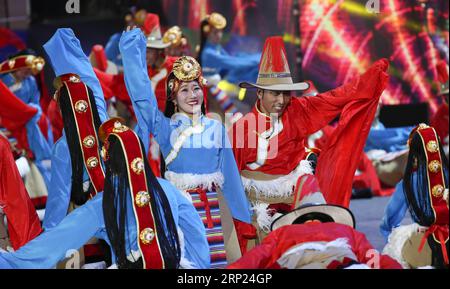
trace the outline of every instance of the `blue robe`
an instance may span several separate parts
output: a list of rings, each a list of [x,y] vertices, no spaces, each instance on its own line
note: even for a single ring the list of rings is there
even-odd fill
[[[250,205],[246,197],[231,146],[224,126],[218,121],[201,116],[199,121],[205,128],[202,133],[190,135],[186,141],[175,159],[167,165],[167,170],[180,176],[195,177],[200,177],[218,173],[223,176],[222,192],[233,217],[234,218],[247,223],[251,223]],[[180,132],[192,126],[192,120],[184,114],[177,114],[169,120],[158,108],[156,98],[151,87],[151,83],[147,73],[146,56],[146,38],[138,28],[128,32],[124,32],[119,45],[124,67],[124,73],[126,88],[131,98],[139,126],[136,131],[144,142],[144,146],[148,151],[150,132],[160,146],[162,154],[166,158],[173,149],[173,145]]]
[[[252,54],[235,56],[231,55],[220,45],[214,45],[208,42],[206,42],[202,52],[201,58],[203,69],[205,72],[205,78],[214,74],[220,74],[223,78],[232,83],[237,84],[243,81],[256,82],[259,68],[260,54]]]
[[[28,268],[52,268],[61,260],[70,256],[71,250],[77,250],[93,237],[105,240],[110,245],[105,227],[102,206],[102,192],[84,205],[76,209],[63,219],[59,225],[46,231],[13,253],[0,253],[0,269],[11,268],[23,269]],[[203,225],[194,207],[170,183],[162,179],[158,179],[169,201],[175,224],[182,230],[184,237],[185,258],[197,268],[202,269],[209,268],[210,259]],[[130,197],[128,193],[127,204],[127,231],[125,235],[126,247],[127,256],[133,251],[138,251],[136,222]],[[113,254],[113,263],[116,258]]]

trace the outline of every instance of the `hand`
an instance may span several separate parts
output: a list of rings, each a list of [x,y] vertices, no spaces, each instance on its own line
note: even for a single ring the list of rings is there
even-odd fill
[[[128,27],[127,25],[126,32],[128,32],[137,28],[139,28],[135,25],[129,25]]]

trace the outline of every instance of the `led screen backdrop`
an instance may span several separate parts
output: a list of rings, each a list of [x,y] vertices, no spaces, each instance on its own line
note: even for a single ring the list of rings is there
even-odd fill
[[[218,0],[165,0],[162,6],[169,25],[183,25],[193,40],[197,41],[200,20],[208,13],[216,11],[225,15],[228,20],[227,32],[230,32],[232,43],[242,43],[245,50],[255,50],[254,41],[239,41],[237,36],[245,36],[257,40],[259,49],[265,37],[278,34],[284,36],[290,55],[290,65],[297,79],[308,79],[313,81],[320,91],[326,90],[341,84],[363,71],[376,59],[387,56],[391,61],[391,78],[389,86],[383,95],[383,103],[390,104],[428,102],[432,113],[436,110],[441,100],[436,96],[438,89],[435,65],[439,59],[444,59],[448,62],[448,1],[444,0],[376,0],[366,5],[368,1],[328,0],[268,0],[262,1],[232,0],[228,1]],[[301,64],[296,62],[296,46],[301,48]],[[228,48],[236,49],[235,45],[229,44]],[[251,48],[245,47],[247,43],[252,44]]]

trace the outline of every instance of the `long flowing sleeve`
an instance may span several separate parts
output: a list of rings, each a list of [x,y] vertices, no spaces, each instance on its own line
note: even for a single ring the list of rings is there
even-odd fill
[[[56,226],[63,220],[67,213],[70,201],[71,189],[71,174],[67,172],[71,172],[71,160],[69,156],[69,150],[65,136],[59,139],[55,144],[53,148],[51,160],[52,165],[50,182],[52,182],[48,189],[48,194],[44,219],[43,224],[44,229],[47,230]]]
[[[401,223],[405,216],[408,209],[403,190],[403,179],[397,185],[393,194],[390,199],[388,204],[385,209],[380,228],[381,233],[384,237],[386,242],[393,228],[399,227]]]
[[[51,158],[51,147],[45,138],[38,124],[40,118],[42,113],[40,107],[34,104],[32,105],[38,109],[38,113],[26,124],[27,135],[28,141],[30,148],[34,155],[36,161],[47,160]]]
[[[105,47],[105,53],[107,57],[107,59],[119,66],[122,66],[122,63],[119,48],[119,42],[121,35],[121,33],[114,33],[109,39]]]
[[[84,53],[78,40],[71,29],[66,28],[62,28],[57,30],[50,40],[46,42],[43,46],[50,59],[53,68],[56,76],[72,73],[79,75],[81,79],[93,92],[101,123],[108,119],[106,108],[106,104],[101,86],[95,74],[91,64],[88,58]]]
[[[337,127],[323,148],[317,162],[316,175],[321,189],[328,203],[348,207],[350,202],[353,178],[371,126],[382,93],[387,85],[389,78],[387,72],[388,62],[385,58],[376,62],[367,72],[350,83],[318,97],[308,99],[307,109],[299,114],[299,121],[302,125],[303,132],[309,134],[314,132],[324,126],[335,117],[337,112],[341,113]]]
[[[202,62],[203,66],[208,67],[214,68],[218,70],[218,72],[225,72],[227,78],[230,82],[235,83],[242,81],[249,81],[253,82],[256,81],[259,66],[260,54],[252,54],[244,56],[235,56],[231,55],[222,48],[218,51],[212,46],[208,45],[205,49],[202,54]]]
[[[84,205],[74,211],[62,220],[62,222],[56,227],[46,231],[15,252],[11,253],[0,253],[0,268],[31,269],[46,269],[54,267],[58,261],[70,256],[72,250],[77,250],[83,246],[90,238],[94,236],[104,227],[101,193]]]
[[[140,29],[134,29],[128,32],[124,32],[120,40],[119,47],[122,57],[126,87],[131,99],[138,123],[135,130],[143,142],[146,152],[148,152],[149,146],[149,134],[153,134],[158,143],[162,146],[170,141],[171,128],[170,125],[170,119],[166,118],[162,112],[158,108],[156,98],[153,92],[148,74],[146,62],[146,42],[145,37]]]
[[[226,201],[233,217],[234,218],[246,223],[251,223],[250,204],[245,194],[240,175],[229,139],[224,127],[222,125],[222,130],[223,146],[221,150],[221,163],[220,165],[221,171],[224,177],[224,182],[222,190]]]

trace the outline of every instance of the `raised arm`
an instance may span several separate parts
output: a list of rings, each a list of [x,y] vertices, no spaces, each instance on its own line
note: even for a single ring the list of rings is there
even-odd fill
[[[57,30],[50,40],[43,46],[50,59],[53,68],[56,76],[72,73],[77,74],[81,79],[93,92],[101,122],[105,122],[108,118],[106,109],[106,105],[102,89],[100,83],[97,78],[87,56],[84,53],[78,40],[71,29],[65,28]]]
[[[149,133],[153,134],[159,144],[162,146],[170,141],[170,120],[165,117],[163,113],[159,111],[156,98],[151,87],[151,82],[148,75],[146,60],[146,40],[144,35],[140,29],[135,28],[129,31],[124,32],[120,40],[119,47],[122,57],[126,87],[131,99],[138,123],[135,130],[143,142],[147,152],[149,145]]]
[[[56,227],[43,233],[22,247],[18,251],[11,253],[0,253],[0,268],[33,269],[49,269],[55,266],[61,260],[67,257],[70,257],[92,237],[96,235],[104,226],[102,206],[102,195],[98,195],[74,211],[70,214]],[[76,261],[76,258],[71,259]]]
[[[63,220],[67,213],[70,201],[71,191],[71,174],[67,173],[72,171],[71,160],[69,156],[69,150],[66,139],[65,137],[61,137],[55,144],[53,148],[51,160],[52,167],[51,174],[51,184],[48,189],[48,194],[44,219],[43,224],[44,229],[47,230],[56,226]]]

